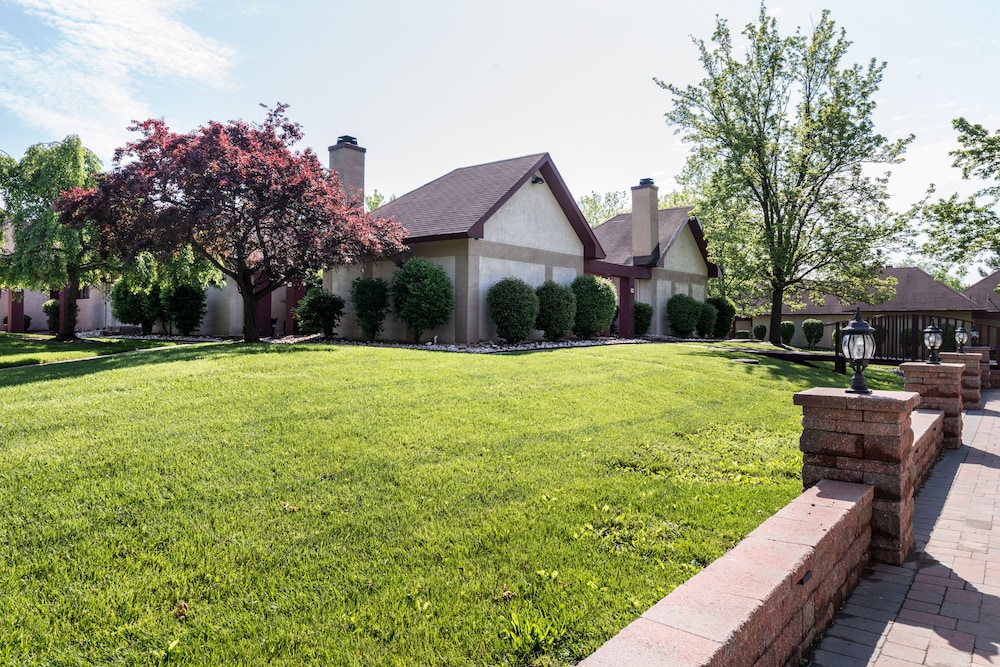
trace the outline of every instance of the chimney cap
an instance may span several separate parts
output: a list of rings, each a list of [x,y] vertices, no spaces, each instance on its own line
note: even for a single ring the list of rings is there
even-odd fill
[[[652,178],[641,178],[639,182],[640,187],[641,186],[654,185],[654,179]]]
[[[357,146],[358,142],[357,138],[349,135],[342,135],[337,138],[337,144],[350,144]]]

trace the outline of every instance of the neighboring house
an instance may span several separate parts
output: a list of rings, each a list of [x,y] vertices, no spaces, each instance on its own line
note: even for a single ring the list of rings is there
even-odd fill
[[[794,310],[785,304],[782,310],[782,320],[795,322],[795,335],[790,343],[794,346],[804,347],[806,343],[801,324],[806,319],[819,319],[827,325],[819,347],[832,347],[832,335],[838,322],[845,322],[852,317],[856,307],[860,305],[863,317],[874,327],[885,321],[889,336],[897,339],[905,328],[913,329],[912,321],[901,317],[905,315],[925,315],[933,317],[939,322],[953,320],[969,323],[979,322],[985,309],[967,293],[961,293],[938,281],[921,269],[913,267],[898,268],[888,267],[882,270],[882,278],[896,278],[895,295],[882,304],[859,304],[845,305],[838,297],[826,296],[821,304],[805,299],[804,308]],[[752,324],[769,326],[769,315],[753,316]],[[917,322],[917,329],[925,326],[923,319]]]
[[[971,299],[983,308],[983,312],[977,315],[976,320],[978,324],[995,327],[1000,327],[1000,295],[996,290],[1000,282],[1000,271],[997,271],[964,290],[963,294]]]
[[[633,189],[634,202],[646,203],[634,217],[621,216],[605,223],[605,231],[590,228],[549,155],[542,153],[457,169],[375,210],[375,216],[393,217],[406,228],[409,251],[404,257],[327,270],[323,287],[347,298],[352,280],[362,275],[390,280],[398,265],[411,256],[421,256],[443,267],[455,286],[456,300],[454,315],[448,324],[424,335],[449,343],[473,343],[497,338],[485,298],[490,287],[505,277],[518,277],[534,287],[549,279],[567,285],[584,272],[612,278],[619,290],[621,335],[633,335],[635,297],[650,302],[659,314],[664,312],[666,298],[679,291],[704,299],[708,277],[718,272],[708,261],[699,224],[688,220],[687,209],[673,209],[664,217],[655,215],[656,189],[650,180]],[[330,167],[338,172],[346,190],[363,194],[365,152],[352,137],[342,137],[330,150]],[[404,323],[389,317],[382,338],[406,341],[410,335]],[[338,330],[346,337],[361,336],[350,306]],[[663,316],[655,318],[655,333],[666,329]],[[609,258],[603,244],[614,248],[615,256]]]

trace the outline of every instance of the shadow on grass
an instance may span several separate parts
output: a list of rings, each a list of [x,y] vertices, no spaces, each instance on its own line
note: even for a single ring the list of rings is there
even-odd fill
[[[312,348],[286,345],[231,343],[208,343],[192,345],[144,349],[100,356],[4,369],[0,368],[0,387],[13,387],[56,380],[78,378],[116,369],[187,362],[215,357],[242,356],[253,354],[291,354],[306,351]]]

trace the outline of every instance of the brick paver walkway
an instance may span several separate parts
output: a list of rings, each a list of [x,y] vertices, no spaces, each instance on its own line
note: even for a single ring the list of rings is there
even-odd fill
[[[878,667],[1000,665],[1000,390],[984,391],[984,409],[965,413],[962,449],[946,451],[915,498],[914,532],[917,543],[903,566],[876,564],[848,600],[812,656],[812,665],[819,667],[848,667],[872,665]]]

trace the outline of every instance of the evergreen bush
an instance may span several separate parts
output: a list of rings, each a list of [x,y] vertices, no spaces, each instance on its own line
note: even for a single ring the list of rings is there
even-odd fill
[[[767,334],[767,329],[766,325],[758,324],[753,327],[753,335],[754,339],[761,341],[766,340]]]
[[[516,343],[528,338],[532,331],[539,312],[539,300],[534,289],[521,279],[512,276],[501,280],[489,288],[487,295],[487,302],[491,316],[496,326],[499,338],[509,343]]]
[[[570,286],[576,296],[576,313],[572,332],[580,339],[593,338],[597,333],[609,329],[613,320],[617,304],[617,298],[613,283],[607,279],[588,274],[584,274],[577,277]]]
[[[413,256],[394,274],[390,290],[393,312],[414,331],[414,342],[419,343],[423,332],[446,324],[451,317],[455,304],[454,286],[443,268],[423,258]]]
[[[635,329],[635,334],[639,336],[647,334],[650,329],[654,312],[652,305],[644,302],[636,302],[634,305]]]
[[[389,284],[380,278],[357,278],[352,282],[350,296],[357,321],[366,339],[371,340],[377,338],[382,328],[389,305]]]
[[[151,290],[145,291],[137,289],[128,281],[120,278],[113,286],[111,292],[111,311],[114,318],[120,322],[140,326],[142,335],[149,335],[155,323],[163,318],[158,286],[154,286]]]
[[[60,315],[60,302],[56,299],[49,299],[43,303],[42,308],[43,312],[46,316],[48,329],[50,331],[56,331],[59,329]]]
[[[550,341],[558,340],[569,334],[572,330],[576,314],[576,297],[574,292],[570,287],[557,284],[551,280],[545,282],[536,289],[536,295],[539,300],[539,309],[534,328],[542,330],[544,339]]]
[[[714,331],[718,313],[717,309],[711,303],[705,302],[700,305],[699,317],[697,329],[699,333],[702,337],[712,336]]]
[[[25,332],[30,330],[31,317],[28,315],[24,315],[23,323]],[[2,319],[2,324],[0,324],[0,329],[5,329],[8,322],[8,316],[5,315]]]
[[[779,329],[779,335],[781,340],[784,345],[788,345],[790,344],[795,332],[795,326],[793,321],[781,321]]]
[[[337,295],[327,292],[320,288],[314,288],[309,290],[294,311],[295,318],[304,330],[322,332],[324,338],[329,339],[333,338],[334,332],[343,314],[345,303],[343,299]]]
[[[824,334],[824,325],[822,321],[817,319],[805,319],[802,324],[802,330],[809,348],[815,347],[820,341]]]
[[[686,337],[691,335],[697,328],[701,314],[701,304],[692,297],[685,294],[676,294],[667,301],[667,315],[671,331],[675,336]]]
[[[161,290],[160,299],[164,319],[182,335],[190,335],[199,328],[207,310],[206,302],[207,298],[205,289],[197,285],[182,283],[175,285],[169,286]]]
[[[730,335],[736,315],[736,306],[728,297],[718,296],[708,297],[706,302],[711,304],[717,309],[717,317],[712,333],[716,338],[726,338]]]

